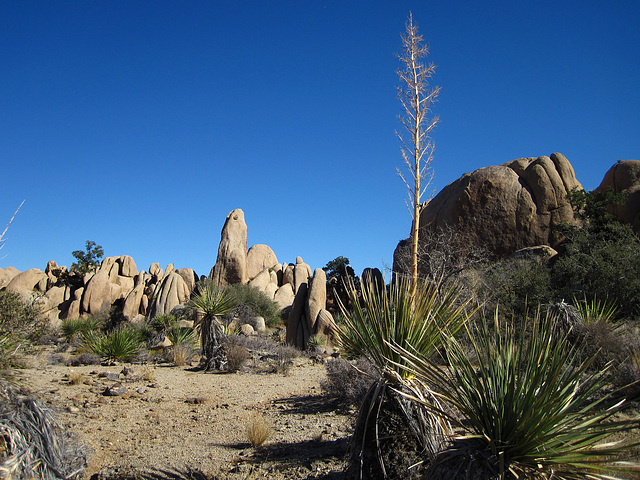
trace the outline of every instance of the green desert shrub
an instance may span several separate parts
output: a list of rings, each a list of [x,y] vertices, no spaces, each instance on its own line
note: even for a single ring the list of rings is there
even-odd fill
[[[135,356],[143,345],[142,339],[140,333],[134,328],[125,326],[114,330],[106,334],[99,332],[90,332],[84,336],[84,346],[96,355],[108,360],[113,360],[124,361],[129,360]]]
[[[527,310],[527,305],[536,305],[549,302],[554,298],[555,294],[551,286],[551,270],[544,261],[534,257],[504,258],[485,272],[481,295],[492,305],[500,305],[501,311],[514,315],[523,315]]]
[[[267,326],[273,327],[282,323],[279,305],[266,295],[266,294],[255,287],[247,284],[234,284],[226,287],[226,291],[233,299],[236,306],[231,313],[231,316],[236,316],[241,319],[248,317],[260,316],[264,319]]]
[[[174,315],[168,314],[158,315],[150,319],[148,323],[151,328],[158,332],[166,332],[168,331],[178,324],[178,319]]]
[[[611,437],[636,427],[637,420],[615,420],[622,406],[605,387],[610,379],[610,365],[597,373],[589,373],[590,360],[582,361],[577,346],[569,344],[566,336],[558,336],[557,320],[553,316],[537,313],[529,325],[502,327],[496,311],[495,317],[484,320],[476,333],[470,333],[477,360],[472,362],[456,339],[451,339],[446,350],[447,368],[436,364],[427,357],[395,344],[394,350],[411,367],[407,370],[435,388],[447,407],[425,406],[455,424],[465,432],[450,448],[443,451],[429,469],[428,479],[459,478],[465,475],[475,478],[478,473],[493,471],[496,478],[551,478],[566,479],[591,478],[613,478],[606,475],[631,471],[624,461],[635,444],[608,441]]]
[[[19,294],[8,291],[0,291],[0,371],[12,367],[19,366],[17,353],[29,347],[41,335],[46,331],[47,321],[41,316],[39,308],[24,300]]]
[[[571,298],[576,295],[590,299],[596,298],[614,302],[624,316],[640,316],[640,240],[629,225],[620,223],[608,210],[613,206],[623,203],[626,199],[624,195],[614,193],[611,188],[604,190],[587,192],[577,189],[572,191],[568,196],[576,216],[583,221],[580,227],[563,224],[554,227],[567,238],[561,246],[559,257],[553,266],[551,279],[553,288],[557,291],[558,298]]]
[[[89,332],[98,330],[100,327],[99,321],[94,317],[91,316],[84,318],[66,319],[62,321],[61,328],[63,334],[67,341],[71,341],[74,337],[83,335]]]

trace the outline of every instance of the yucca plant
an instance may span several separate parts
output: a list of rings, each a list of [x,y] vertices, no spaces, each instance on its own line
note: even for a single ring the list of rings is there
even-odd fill
[[[74,336],[78,335],[82,335],[88,332],[97,330],[99,327],[99,322],[96,318],[89,316],[91,317],[82,318],[66,319],[62,321],[61,327],[62,333],[67,340],[67,341],[71,341]]]
[[[84,335],[84,345],[97,355],[108,360],[117,360],[121,361],[130,359],[140,349],[142,342],[139,332],[132,328],[123,327],[118,328],[106,335],[100,332],[94,330],[89,332]]]
[[[460,473],[473,476],[474,472],[453,472],[451,468],[472,465],[477,471],[494,472],[486,478],[555,478],[560,479],[611,478],[611,472],[632,470],[635,466],[623,462],[624,457],[637,443],[604,442],[611,435],[637,427],[637,419],[616,421],[612,418],[622,407],[623,401],[613,402],[612,395],[603,389],[607,382],[608,368],[597,374],[588,374],[589,361],[579,361],[578,352],[556,328],[556,318],[538,312],[527,325],[501,327],[497,311],[493,319],[484,319],[476,333],[468,333],[477,362],[471,361],[459,342],[451,338],[445,351],[448,367],[437,365],[431,358],[397,344],[393,345],[394,354],[402,356],[402,365],[409,365],[408,372],[435,386],[440,399],[454,411],[431,404],[424,405],[431,411],[456,424],[466,433],[432,465],[429,478],[457,478]]]
[[[452,284],[446,286],[436,282],[420,282],[415,297],[411,296],[411,281],[399,276],[390,286],[388,293],[384,285],[372,285],[372,280],[364,279],[360,299],[353,284],[346,285],[352,310],[340,304],[345,319],[340,328],[340,344],[348,356],[366,358],[376,369],[377,377],[360,410],[354,438],[360,445],[355,445],[354,452],[358,457],[351,460],[361,472],[363,467],[374,468],[373,458],[364,458],[371,454],[367,442],[376,444],[378,464],[383,478],[388,475],[380,440],[382,436],[413,436],[418,451],[406,452],[408,456],[414,455],[417,463],[425,452],[431,456],[440,449],[451,433],[447,422],[432,414],[419,403],[398,395],[396,391],[403,391],[426,402],[439,402],[430,392],[425,383],[415,379],[407,368],[402,356],[394,351],[390,345],[402,345],[431,359],[436,356],[448,337],[455,334],[473,313],[467,301],[461,298],[459,288]],[[380,424],[380,418],[386,416],[388,412],[383,414],[385,408],[395,409],[397,414],[403,417],[411,432],[384,431]],[[419,469],[406,470],[396,475],[419,475]],[[391,442],[389,449],[400,448]],[[369,470],[368,476],[378,474]]]
[[[204,357],[204,370],[220,370],[224,364],[224,354],[221,348],[225,338],[223,327],[218,317],[229,313],[236,305],[234,299],[224,289],[220,287],[211,279],[206,279],[197,285],[195,293],[189,303],[189,307],[196,311],[199,317],[195,326],[199,331]]]
[[[603,322],[609,324],[615,324],[619,311],[615,303],[608,301],[599,299],[594,296],[590,301],[586,295],[581,299],[574,297],[572,302],[580,314],[584,323],[586,324],[590,324],[598,322]]]

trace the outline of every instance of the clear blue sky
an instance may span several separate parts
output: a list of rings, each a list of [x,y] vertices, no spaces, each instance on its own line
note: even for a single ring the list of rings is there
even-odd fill
[[[466,172],[521,157],[564,153],[586,189],[595,189],[616,159],[640,158],[640,1],[546,1],[522,2],[243,0],[207,1],[53,1],[7,0],[0,2],[0,155],[2,166],[0,217],[2,227],[22,200],[27,200],[7,234],[0,267],[44,268],[48,259],[70,266],[73,252],[90,239],[102,245],[107,256],[129,254],[143,270],[153,262],[191,268],[206,275],[215,262],[222,227],[228,211],[243,208],[248,226],[248,244],[270,244],[280,261],[294,262],[298,254],[315,269],[339,255],[348,257],[356,270],[391,263],[394,247],[411,229],[404,185],[395,170],[403,165],[395,133],[400,106],[395,94],[400,36],[410,9],[431,50],[430,60],[438,66],[433,82],[443,88],[435,110],[442,120],[435,132],[434,187],[437,191]]]

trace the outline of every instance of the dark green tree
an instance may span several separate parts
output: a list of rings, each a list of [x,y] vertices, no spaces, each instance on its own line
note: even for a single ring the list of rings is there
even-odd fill
[[[73,257],[78,261],[71,264],[71,270],[84,274],[91,272],[96,270],[100,264],[100,261],[104,254],[103,251],[102,246],[98,245],[93,241],[87,240],[85,244],[85,251],[77,250],[72,252]]]
[[[358,292],[360,288],[360,283],[359,279],[356,275],[354,270],[349,264],[349,260],[347,257],[339,256],[333,260],[329,261],[323,269],[327,277],[327,309],[333,313],[338,312],[338,300],[342,301],[344,305],[349,305],[350,299],[347,290],[350,278]]]

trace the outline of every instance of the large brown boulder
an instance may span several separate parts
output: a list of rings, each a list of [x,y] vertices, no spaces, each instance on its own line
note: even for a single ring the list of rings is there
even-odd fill
[[[1,288],[9,284],[12,279],[21,272],[14,267],[8,267],[4,269],[0,268],[0,288]]]
[[[119,275],[126,277],[135,277],[138,275],[138,271],[137,267],[133,258],[127,255],[121,255],[117,261],[119,265]]]
[[[109,270],[100,268],[91,278],[86,285],[82,300],[82,312],[95,314],[111,307],[112,285],[110,279]]]
[[[186,284],[189,290],[190,294],[194,291],[197,283],[199,279],[197,275],[193,269],[189,268],[181,268],[176,270],[176,273],[182,277]]]
[[[302,284],[308,284],[308,283],[312,276],[312,272],[310,266],[304,262],[302,258],[298,256],[296,259],[296,263],[293,269],[293,276],[294,280],[293,284],[294,290],[296,293]]]
[[[245,222],[243,210],[236,209],[231,212],[228,215],[221,233],[221,238],[216,263],[212,271],[212,276],[215,282],[220,286],[225,286],[229,284],[247,283],[248,278],[247,267],[247,226]]]
[[[268,245],[258,244],[252,246],[247,253],[247,274],[249,279],[253,279],[264,270],[274,267],[278,262],[276,255]]]
[[[599,191],[607,189],[609,187],[616,193],[623,193],[626,197],[624,204],[613,206],[611,210],[620,222],[630,224],[636,233],[640,233],[640,160],[620,160],[608,170],[601,184],[596,190]]]
[[[295,297],[292,284],[287,283],[279,288],[275,293],[273,298],[280,308],[282,310],[292,305]]]
[[[159,315],[170,314],[173,309],[178,305],[186,303],[189,299],[190,294],[188,286],[181,276],[175,272],[170,272],[163,280],[161,285],[157,291],[151,309],[150,316],[154,317]]]
[[[134,320],[136,316],[140,313],[140,309],[142,298],[144,294],[144,283],[140,283],[130,291],[125,300],[123,307],[123,315],[126,320],[130,322]]]
[[[305,317],[306,300],[308,291],[308,283],[302,283],[299,287],[294,299],[288,318],[286,332],[286,343],[301,349],[303,349],[310,334]]]
[[[307,324],[310,332],[315,332],[318,315],[320,311],[326,308],[326,297],[327,299],[326,286],[327,282],[326,278],[326,274],[323,269],[317,268],[314,272],[310,285],[305,312]]]
[[[576,178],[572,165],[562,154],[555,153],[550,156],[521,158],[500,165],[486,167],[464,175],[447,186],[423,208],[420,217],[420,228],[437,229],[444,226],[457,228],[466,235],[465,241],[481,245],[496,255],[504,256],[526,247],[540,245],[556,246],[562,238],[550,227],[563,221],[574,222],[573,210],[566,198],[568,192],[575,188],[583,188]]]
[[[46,291],[48,277],[42,270],[33,268],[35,269],[30,269],[15,275],[7,285],[6,290],[24,295],[28,294],[34,290],[37,290],[42,292]]]

